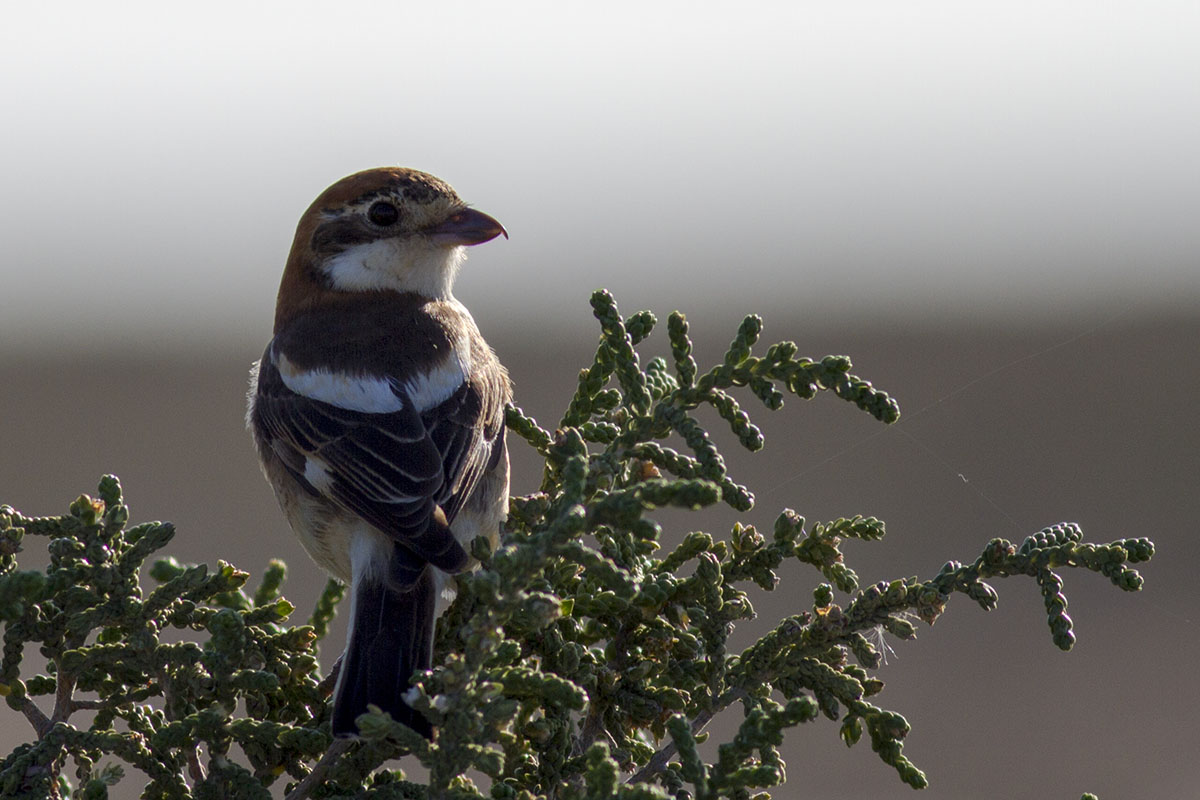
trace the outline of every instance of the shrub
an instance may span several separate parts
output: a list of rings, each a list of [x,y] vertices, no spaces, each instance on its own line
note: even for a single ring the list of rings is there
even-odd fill
[[[1070,566],[1100,572],[1123,590],[1139,590],[1143,579],[1127,565],[1150,559],[1154,547],[1146,538],[1088,544],[1074,523],[1052,525],[1018,543],[994,538],[972,564],[948,562],[930,579],[900,578],[862,589],[839,548],[844,539],[877,540],[885,534],[882,521],[858,516],[814,523],[785,508],[767,533],[738,523],[726,537],[692,531],[665,549],[664,531],[649,513],[660,507],[751,509],[754,495],[727,474],[722,455],[693,412],[711,405],[743,448],[760,450],[764,438],[731,392],[741,388],[775,411],[789,393],[805,400],[828,391],[886,424],[900,417],[896,401],[853,374],[847,357],[801,358],[790,341],[753,356],[763,323],[747,316],[721,363],[702,374],[693,358],[686,319],[676,312],[667,322],[673,365],[658,357],[642,366],[636,348],[656,324],[649,311],[622,319],[611,296],[601,290],[591,299],[602,333],[596,355],[553,434],[517,408],[509,408],[508,427],[546,461],[539,493],[513,499],[505,540],[495,553],[480,538],[472,549],[482,568],[460,580],[459,596],[439,624],[434,669],[419,678],[414,705],[438,727],[432,743],[377,711],[360,717],[361,740],[332,740],[329,730],[330,677],[322,677],[315,654],[344,590],[331,580],[307,621],[290,624],[293,606],[281,597],[285,566],[274,560],[251,593],[247,573],[221,561],[214,569],[159,559],[147,570],[154,588],[142,587],[142,568],[175,534],[169,522],[130,526],[118,479],[103,477],[96,498],[80,496],[61,517],[30,518],[0,507],[0,619],[4,626],[0,694],[32,724],[35,737],[0,762],[0,796],[104,798],[128,766],[141,774],[145,798],[268,798],[272,785],[289,784],[290,797],[460,798],[598,800],[613,798],[744,798],[785,781],[778,749],[787,729],[825,717],[849,746],[867,737],[873,750],[912,788],[925,787],[926,777],[901,751],[909,726],[901,715],[875,704],[885,685],[870,673],[880,665],[882,635],[912,639],[917,621],[933,623],[956,592],[991,610],[998,600],[989,578],[1032,576],[1043,597],[1054,643],[1066,651],[1074,640],[1057,570]],[[752,593],[776,590],[776,569],[791,558],[820,572],[811,603],[739,653],[728,650],[734,624],[753,617]],[[697,750],[710,719],[739,705],[743,722],[708,764]],[[44,572],[19,570],[15,555],[29,536],[46,538],[51,562]],[[387,761],[406,755],[428,768],[428,781],[413,782]],[[21,677],[26,646],[36,644],[48,662],[46,673]]]

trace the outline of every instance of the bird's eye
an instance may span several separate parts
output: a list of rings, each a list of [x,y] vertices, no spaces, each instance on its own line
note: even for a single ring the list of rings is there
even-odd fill
[[[392,203],[384,201],[378,201],[371,205],[367,212],[367,216],[370,221],[377,226],[386,227],[394,224],[399,219],[399,211]]]

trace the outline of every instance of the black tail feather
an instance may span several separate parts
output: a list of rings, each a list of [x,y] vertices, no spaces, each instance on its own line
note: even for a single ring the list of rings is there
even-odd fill
[[[436,588],[431,568],[426,567],[412,585],[400,588],[381,574],[378,580],[364,579],[354,588],[352,628],[335,690],[332,729],[335,736],[352,736],[357,734],[356,718],[368,711],[368,704],[377,705],[395,719],[429,738],[433,735],[430,723],[402,699],[410,687],[410,678],[415,671],[429,669],[431,665],[436,599]]]

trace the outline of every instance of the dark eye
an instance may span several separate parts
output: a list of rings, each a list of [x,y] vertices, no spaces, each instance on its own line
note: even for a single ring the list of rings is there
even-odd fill
[[[371,205],[367,212],[367,216],[370,221],[377,226],[386,227],[394,224],[399,219],[399,211],[392,203],[384,201],[378,201]]]

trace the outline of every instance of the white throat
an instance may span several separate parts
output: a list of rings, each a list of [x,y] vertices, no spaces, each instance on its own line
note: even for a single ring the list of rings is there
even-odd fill
[[[325,261],[324,268],[334,288],[342,290],[366,290],[389,289],[405,292],[413,292],[434,299],[444,300],[451,299],[453,282],[466,256],[466,249],[463,245],[447,248],[422,240],[381,239],[368,243],[355,245]]]

